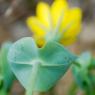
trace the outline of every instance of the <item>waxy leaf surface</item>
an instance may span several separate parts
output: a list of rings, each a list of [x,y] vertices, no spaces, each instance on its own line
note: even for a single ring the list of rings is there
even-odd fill
[[[61,45],[55,42],[49,42],[44,46],[42,48],[38,48],[35,43],[33,39],[30,37],[26,37],[21,39],[20,40],[13,44],[9,52],[8,57],[9,62],[12,69],[14,73],[18,79],[24,87],[27,90],[31,88],[31,90],[36,91],[47,91],[56,84],[56,83],[66,72],[71,64],[76,58],[76,56],[75,56],[66,49]]]

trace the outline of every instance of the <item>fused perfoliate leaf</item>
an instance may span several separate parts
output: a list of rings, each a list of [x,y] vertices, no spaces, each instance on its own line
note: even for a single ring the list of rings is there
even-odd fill
[[[56,83],[65,73],[68,69],[71,64],[76,58],[76,56],[75,56],[67,50],[61,45],[55,42],[49,42],[42,48],[38,48],[35,43],[33,39],[30,37],[25,37],[13,44],[11,48],[10,49],[8,56],[8,60],[13,71],[16,76],[20,82],[28,92],[28,94],[26,95],[29,95],[29,93],[32,93],[31,90],[34,91],[47,91],[56,84]]]
[[[11,48],[12,43],[11,42],[7,42],[3,44],[1,48],[0,57],[0,75],[2,78],[3,84],[5,89],[8,90],[9,90],[12,84],[13,80],[14,77],[12,72],[8,63],[7,56],[10,46]]]

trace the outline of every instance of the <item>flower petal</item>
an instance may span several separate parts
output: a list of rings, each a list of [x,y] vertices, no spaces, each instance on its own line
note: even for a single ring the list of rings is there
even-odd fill
[[[33,35],[35,40],[38,45],[38,46],[42,46],[44,44],[45,40],[45,38],[46,32],[42,23],[38,18],[34,17],[29,17],[27,20],[27,25],[29,26],[30,30],[34,31],[33,32]]]
[[[34,38],[38,46],[38,47],[42,47],[46,42],[44,37],[41,38],[41,37],[35,35]]]
[[[50,11],[50,7],[47,3],[41,2],[37,5],[36,13],[38,18],[43,22],[45,26],[49,28],[50,26],[51,20]]]
[[[68,17],[67,26],[69,25],[71,26],[67,30],[66,32],[65,31],[63,36],[64,36],[64,38],[68,38],[71,37],[71,38],[73,37],[73,38],[76,37],[80,33],[80,30],[81,30],[81,19],[82,19],[82,13],[81,13],[81,10],[79,8],[75,8],[70,10],[70,13]],[[64,27],[64,25],[63,25],[63,31],[66,28],[66,26]],[[70,24],[71,24],[71,25]]]
[[[64,12],[68,9],[68,4],[65,0],[61,1],[63,0],[57,0],[52,4],[51,8],[51,12],[53,21],[54,27],[56,26],[59,20],[62,15],[64,16]]]
[[[75,23],[72,23],[71,27],[68,28],[66,32],[63,33],[63,37],[66,38],[68,38],[77,37],[81,30],[81,23],[77,22],[73,22]]]
[[[80,8],[72,8],[70,11],[70,15],[71,13],[70,18],[72,19],[81,20],[82,18],[82,12]]]
[[[32,17],[32,16],[27,19],[27,24],[31,31],[32,30],[34,34],[35,35],[39,37],[44,37],[45,33],[46,32],[44,28],[45,28],[41,22],[38,18],[34,17]]]
[[[63,38],[62,36],[61,42],[62,44],[67,46],[68,45],[73,44],[76,40],[77,37],[81,30],[81,23],[77,22],[75,23],[74,23],[71,27],[67,29],[67,31],[63,33]]]
[[[71,45],[72,44],[78,39],[76,38],[69,38],[67,39],[63,39],[59,42],[65,46]]]

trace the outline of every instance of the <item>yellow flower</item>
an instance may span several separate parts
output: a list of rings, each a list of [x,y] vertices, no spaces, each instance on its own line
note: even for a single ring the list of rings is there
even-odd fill
[[[69,45],[73,43],[76,39],[78,35],[80,32],[81,26],[81,22],[82,14],[80,8],[69,8],[68,4],[66,0],[55,0],[53,4],[50,7],[47,3],[41,2],[37,5],[36,14],[36,16],[32,16],[27,19],[27,24],[32,31],[34,35],[34,37],[38,45],[42,46],[46,41],[50,40],[54,40],[58,41],[63,44],[65,45]]]

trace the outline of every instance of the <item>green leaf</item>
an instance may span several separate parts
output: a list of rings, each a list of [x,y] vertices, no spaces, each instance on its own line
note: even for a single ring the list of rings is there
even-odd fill
[[[10,46],[11,48],[12,43],[11,42],[7,42],[3,44],[1,48],[0,57],[0,75],[2,79],[1,81],[3,81],[4,88],[7,90],[9,90],[12,84],[13,80],[13,74],[8,63],[7,56]]]
[[[87,53],[83,53],[81,56],[80,54],[79,58],[74,62],[80,65],[79,66],[75,65],[73,65],[72,69],[74,77],[77,83],[82,89],[88,87],[92,86],[91,85],[89,77],[89,68],[91,64],[92,57],[90,53],[89,52],[85,52]]]
[[[75,56],[67,50],[61,45],[55,42],[49,42],[42,48],[38,48],[35,43],[33,39],[29,37],[27,37],[20,39],[20,40],[13,44],[9,51],[8,58],[10,65],[14,73],[20,82],[28,92],[27,92],[28,94],[27,95],[33,91],[47,91],[56,84],[56,83],[66,72],[71,64],[76,58],[76,56]]]

